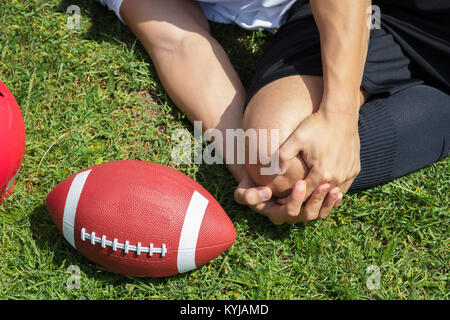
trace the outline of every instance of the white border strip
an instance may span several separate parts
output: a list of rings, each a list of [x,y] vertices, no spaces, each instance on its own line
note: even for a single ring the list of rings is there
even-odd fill
[[[66,240],[75,248],[74,229],[76,213],[79,200],[86,181],[89,175],[92,170],[88,170],[77,174],[73,180],[68,193],[65,204],[63,220],[62,225],[63,234]]]
[[[209,200],[196,191],[194,191],[187,210],[186,213],[180,237],[179,247],[178,245],[177,265],[178,271],[181,273],[192,270],[196,268],[195,260],[196,246],[201,225]]]

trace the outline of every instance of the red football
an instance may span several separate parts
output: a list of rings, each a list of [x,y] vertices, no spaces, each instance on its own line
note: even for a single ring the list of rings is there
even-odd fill
[[[9,195],[14,187],[15,181],[24,156],[25,148],[25,130],[24,123],[20,109],[14,97],[4,84],[0,80],[0,203]]]
[[[68,178],[57,185],[47,197],[47,207],[54,222],[67,241],[87,258],[114,272],[135,276],[162,277],[190,271],[208,262],[230,248],[235,241],[236,233],[231,220],[213,196],[195,181],[174,169],[151,162],[124,160],[101,164],[82,171]]]

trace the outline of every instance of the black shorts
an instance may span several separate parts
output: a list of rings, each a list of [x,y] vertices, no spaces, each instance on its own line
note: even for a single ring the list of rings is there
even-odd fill
[[[387,93],[391,94],[414,85],[425,83],[449,93],[450,83],[450,0],[374,0],[373,4],[380,8],[381,16],[380,28],[371,30],[367,56],[361,87],[370,93]],[[319,33],[308,0],[299,0],[290,10],[287,14],[287,21],[278,31],[269,42],[258,67],[249,90],[247,102],[264,86],[278,79],[295,75],[307,75],[322,76],[322,65]]]

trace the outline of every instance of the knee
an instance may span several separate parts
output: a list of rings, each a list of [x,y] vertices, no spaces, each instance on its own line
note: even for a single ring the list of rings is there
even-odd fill
[[[256,110],[255,105],[246,110],[242,124],[243,129],[250,137],[249,129],[256,133],[256,139],[247,139],[245,144],[246,160],[246,168],[254,183],[261,186],[267,186],[272,190],[272,194],[276,197],[285,197],[289,195],[295,183],[299,180],[304,179],[308,171],[306,164],[301,157],[297,157],[292,160],[287,171],[283,175],[269,174],[262,169],[269,168],[272,173],[278,166],[276,160],[273,155],[275,151],[276,158],[278,147],[286,140],[290,133],[278,127],[271,127],[268,123],[261,119],[261,112],[253,112],[250,110]],[[271,129],[279,129],[278,140],[272,143]],[[269,163],[265,161],[260,161],[263,159],[271,159]],[[263,139],[262,135],[268,135]]]
[[[431,148],[433,144],[447,144],[447,150],[442,150],[448,153],[448,149],[450,130],[449,121],[450,123],[450,96],[436,88],[424,85],[413,86],[385,99],[389,109],[398,133],[402,137],[412,137],[417,143],[421,142],[425,145]]]
[[[447,94],[433,87],[423,85],[407,88],[397,100],[396,107],[400,109],[403,108],[402,112],[392,112],[398,128],[399,133],[404,141],[406,136],[414,137],[415,144],[423,144],[425,150],[429,150],[429,153],[434,153],[438,155],[436,159],[440,160],[448,156],[450,148],[450,95]],[[435,153],[430,151],[435,149]],[[404,102],[402,98],[407,101]]]

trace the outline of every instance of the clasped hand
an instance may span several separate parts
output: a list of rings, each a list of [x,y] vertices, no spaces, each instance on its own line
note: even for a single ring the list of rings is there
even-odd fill
[[[241,180],[235,192],[235,200],[239,203],[249,206],[255,211],[267,216],[274,224],[293,223],[308,221],[327,217],[330,211],[340,205],[344,193],[348,191],[352,183],[360,171],[360,145],[357,114],[336,112],[327,112],[325,107],[320,109],[306,118],[280,147],[279,152],[281,174],[285,173],[294,157],[301,156],[310,170],[304,180],[297,181],[293,187],[290,195],[284,198],[273,198],[270,188],[263,186],[256,186],[251,179],[248,174]]]

